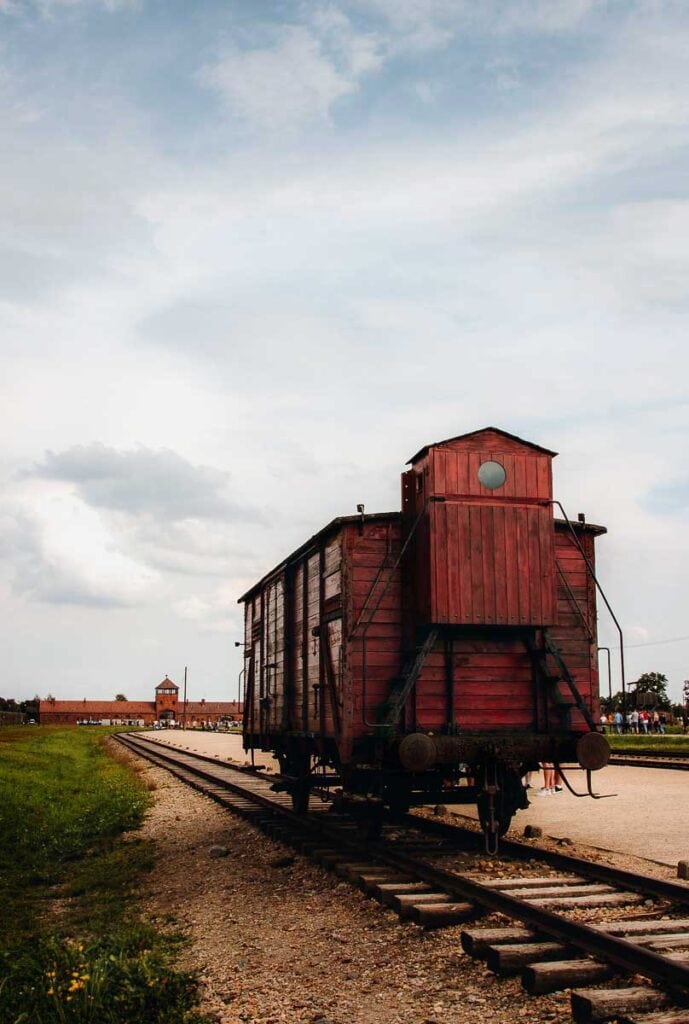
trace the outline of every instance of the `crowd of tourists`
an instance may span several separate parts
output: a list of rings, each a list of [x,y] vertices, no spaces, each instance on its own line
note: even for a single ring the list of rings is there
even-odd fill
[[[650,713],[644,709],[640,711],[635,709],[623,715],[619,709],[609,717],[603,712],[600,717],[600,725],[603,732],[609,731],[618,734],[626,733],[639,734],[647,734],[652,733],[665,734],[667,723],[667,716],[665,712],[655,710]]]

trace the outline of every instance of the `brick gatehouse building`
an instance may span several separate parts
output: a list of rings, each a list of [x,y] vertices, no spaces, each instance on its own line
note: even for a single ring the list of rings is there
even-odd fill
[[[152,725],[155,721],[170,725],[211,726],[224,722],[241,720],[242,704],[237,701],[184,701],[179,698],[179,687],[167,676],[155,687],[155,701],[58,700],[51,698],[40,700],[38,710],[40,724],[78,724],[86,722],[98,722],[104,724],[131,724]]]

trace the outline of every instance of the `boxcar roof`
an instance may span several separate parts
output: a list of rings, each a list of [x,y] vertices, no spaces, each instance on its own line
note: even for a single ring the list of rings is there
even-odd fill
[[[518,436],[496,427],[488,426],[474,431],[469,432],[439,441],[425,446],[416,453],[406,464],[409,465],[414,463],[425,455],[430,448],[460,440],[466,439],[488,431],[494,432],[519,443],[549,455],[556,456],[558,453],[528,441]]]
[[[583,523],[577,520],[578,521],[570,521],[571,526],[577,531],[590,532],[597,536],[602,535],[607,533],[607,527],[587,522]],[[556,526],[562,527],[568,529],[567,521],[556,517],[554,521]]]
[[[253,585],[238,599],[238,603],[243,603],[275,575],[315,545],[320,540],[329,534],[335,532],[344,525],[358,523],[362,521],[368,522],[381,521],[392,521],[401,518],[401,512],[386,512],[382,513],[359,514],[337,517],[332,520],[324,527],[313,535],[278,564]]]

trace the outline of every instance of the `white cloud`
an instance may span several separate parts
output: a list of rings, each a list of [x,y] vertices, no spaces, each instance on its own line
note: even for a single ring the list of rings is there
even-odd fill
[[[102,608],[137,605],[151,598],[160,577],[146,566],[126,556],[117,546],[115,539],[98,514],[68,492],[34,488],[15,509],[11,509],[4,522],[10,564],[15,568],[10,581],[13,589],[24,598],[55,604],[83,605]]]
[[[229,482],[229,474],[203,466],[193,466],[175,452],[168,449],[155,451],[142,446],[132,451],[119,451],[100,444],[75,446],[63,452],[46,452],[43,462],[36,465],[31,472],[34,477],[72,482],[86,502],[92,506],[126,512],[132,515],[149,514],[173,521],[191,518],[249,518],[251,513],[242,510],[223,493]]]
[[[226,585],[217,587],[201,596],[193,595],[177,600],[173,609],[180,619],[188,621],[198,626],[202,633],[220,633],[241,636],[243,631],[242,614],[236,603],[237,593]]]
[[[334,102],[358,89],[357,80],[350,70],[342,71],[323,53],[319,39],[305,26],[291,26],[280,31],[274,45],[248,50],[230,49],[217,64],[206,66],[200,74],[200,80],[217,91],[233,114],[260,130],[281,133],[313,121],[327,120]]]
[[[359,11],[366,15],[377,14],[383,21],[389,33],[387,43],[390,53],[407,51],[421,53],[442,49],[458,38],[470,39],[481,35],[494,36],[526,33],[545,36],[566,34],[574,31],[601,6],[594,0],[460,0],[361,0],[349,0],[348,9]]]

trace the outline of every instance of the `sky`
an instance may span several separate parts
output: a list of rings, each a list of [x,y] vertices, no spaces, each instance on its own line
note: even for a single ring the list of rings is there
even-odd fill
[[[0,0],[0,613],[3,626],[3,695],[148,699],[166,673],[180,684],[187,664],[190,699],[232,699],[241,665],[242,611],[236,600],[248,586],[336,515],[399,509],[399,472],[423,445],[491,424],[555,451],[555,495],[569,512],[609,528],[598,544],[598,573],[624,632],[628,681],[647,671],[665,672],[676,700],[689,673],[689,449],[689,322],[689,10],[684,0],[166,0]],[[599,641],[615,647],[618,634],[601,612]]]

